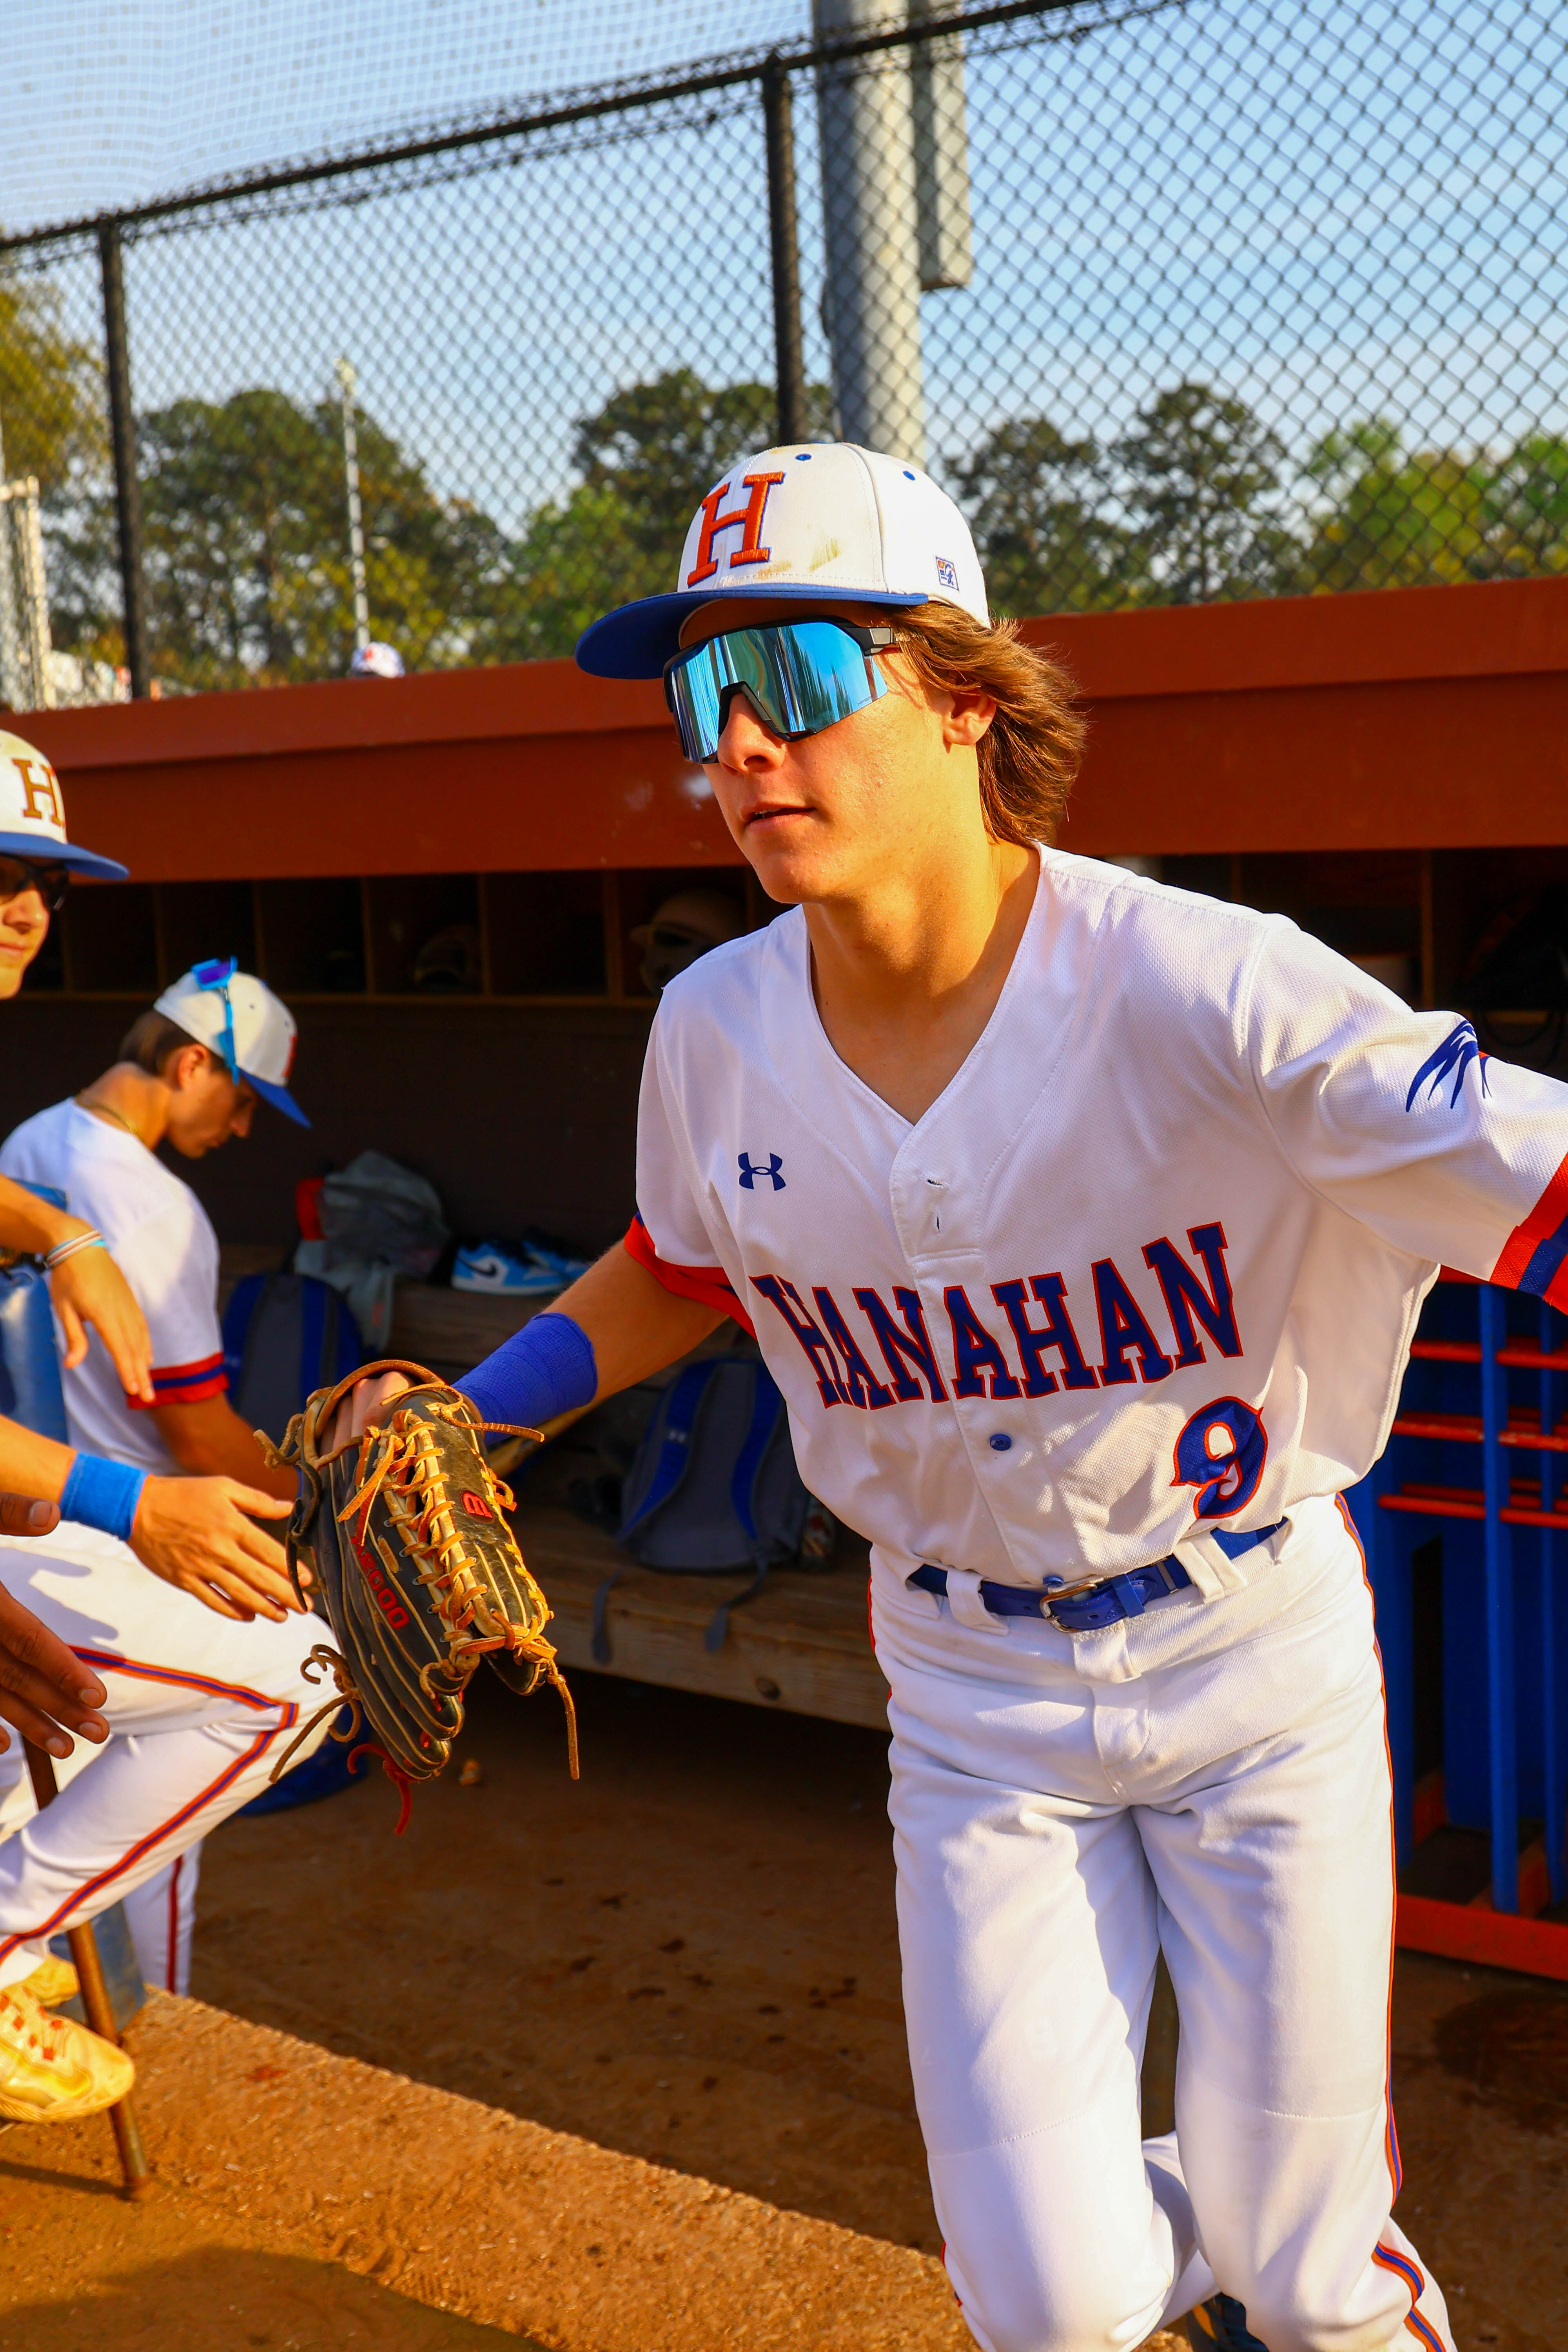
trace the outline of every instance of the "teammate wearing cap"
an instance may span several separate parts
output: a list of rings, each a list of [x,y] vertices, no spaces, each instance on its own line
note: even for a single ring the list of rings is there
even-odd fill
[[[358,678],[399,678],[406,674],[403,658],[395,647],[382,642],[373,641],[355,650],[349,667],[348,676]]]
[[[267,1466],[253,1432],[227,1403],[217,1309],[218,1250],[216,1234],[195,1195],[155,1155],[161,1143],[193,1160],[248,1131],[258,1097],[301,1124],[307,1123],[286,1086],[296,1034],[291,1014],[260,981],[225,960],[199,965],[177,981],[130,1027],[114,1065],[77,1096],[31,1118],[0,1147],[0,1169],[15,1179],[58,1188],[103,1231],[149,1319],[154,1345],[152,1404],[128,1400],[99,1349],[63,1374],[69,1436],[75,1444],[139,1473],[221,1473],[287,1500],[295,1493],[293,1475]],[[185,1595],[160,1592],[113,1539],[84,1549],[76,1528],[42,1539],[38,1552],[91,1567],[91,1609],[114,1620],[117,1648],[183,1671],[195,1664],[184,1644],[195,1639],[206,1657],[216,1635]],[[179,1838],[128,1893],[127,1909],[144,1975],[172,1990],[186,1990],[200,1846]],[[227,1636],[236,1668],[248,1683],[296,1668],[299,1633],[279,1629],[276,1656],[258,1648],[252,1628]],[[144,1834],[174,1810],[154,1773],[143,1792]],[[15,1774],[0,1818],[8,1826],[29,1811],[26,1785]],[[33,1567],[32,1591],[74,1600],[41,1559]],[[227,1598],[198,1571],[184,1591],[213,1605]],[[5,1856],[0,1852],[0,1929],[6,1924]]]
[[[226,1478],[146,1477],[0,1420],[0,1486],[49,1506],[66,1505],[65,1515],[126,1538],[146,1568],[173,1582],[210,1576],[235,1606],[277,1613],[291,1601],[281,1548],[253,1521],[288,1516],[282,1501]],[[14,997],[43,944],[71,874],[122,879],[125,867],[68,841],[59,782],[45,755],[19,737],[0,731],[0,999]],[[61,1360],[68,1370],[85,1362],[89,1323],[108,1353],[124,1394],[152,1404],[152,1342],[141,1307],[96,1231],[80,1217],[58,1209],[9,1178],[0,1177],[0,1248],[54,1257],[50,1290],[67,1344]],[[57,1689],[58,1724],[101,1738],[101,1690],[88,1677],[96,1696],[83,1704]],[[12,1721],[4,1694],[13,1687],[5,1615],[0,1607],[0,1712]],[[37,1634],[15,1618],[16,1641],[37,1652]],[[68,1753],[69,1740],[58,1729],[47,1736],[58,1753]],[[30,1738],[46,1729],[40,1717],[21,1725]],[[37,1673],[37,1658],[16,1672]]]
[[[1441,2292],[1390,2214],[1399,2172],[1386,2074],[1394,1896],[1389,1774],[1371,1600],[1342,1496],[1383,1451],[1420,1303],[1442,1263],[1568,1305],[1568,1088],[1482,1055],[1468,1023],[1408,1007],[1283,919],[1200,898],[1052,847],[1082,740],[1064,677],[989,618],[977,558],[957,509],[915,467],[840,445],[770,450],[734,466],[692,519],[675,592],[610,614],[577,648],[590,673],[663,677],[682,739],[767,894],[795,911],[705,958],[666,988],[649,1044],[638,1129],[638,1219],[627,1239],[462,1383],[489,1418],[538,1424],[671,1361],[727,1312],[754,1323],[811,1491],[872,1538],[872,1619],[890,1691],[892,1809],[910,2060],[950,2277],[986,2352],[1113,2352],[1185,2314],[1194,2340],[1289,2352],[1453,2343]],[[1161,1946],[1182,2014],[1174,2134],[1140,2144],[1139,2063]],[[356,1390],[352,1422],[375,1410],[393,1375]]]
[[[248,1479],[160,1475],[0,1421],[0,1483],[17,1491],[0,1504],[0,1538],[30,1538],[27,1550],[0,1547],[0,1715],[74,1769],[86,1760],[72,1737],[107,1743],[112,1729],[139,1732],[165,1796],[175,1772],[205,1768],[192,1815],[197,1834],[263,1780],[279,1734],[292,1727],[300,1700],[318,1696],[297,1671],[309,1640],[296,1626],[281,1549],[255,1521],[288,1516],[288,1500]],[[0,733],[0,996],[15,996],[73,871],[119,877],[126,869],[68,842],[59,783],[44,755],[22,739]],[[60,1256],[50,1286],[67,1338],[66,1378],[89,1360],[80,1321],[104,1344],[121,1397],[153,1402],[147,1322],[94,1228],[0,1178],[0,1245]],[[60,2120],[112,2103],[123,2091],[128,2061],[88,2032],[45,2017],[32,1990],[42,1951],[21,1943],[0,1923],[0,2118]],[[96,1811],[71,1791],[26,1839],[0,1849],[0,1874],[11,1895],[24,1843],[62,1925],[90,1916],[134,1882],[124,1863],[129,1847],[149,1831],[153,1870],[178,1845],[145,1818],[148,1784],[129,1786],[123,1738],[100,1758]],[[178,1676],[185,1714],[163,1669],[128,1645],[121,1654],[100,1590],[84,1612],[85,1552],[110,1561],[131,1600],[127,1622],[155,1594],[153,1576],[198,1597],[228,1625],[191,1615],[181,1622],[188,1671]],[[274,1622],[254,1629],[243,1661],[224,1652],[257,1615]],[[69,1591],[44,1599],[41,1580]],[[80,1284],[90,1266],[99,1287]]]

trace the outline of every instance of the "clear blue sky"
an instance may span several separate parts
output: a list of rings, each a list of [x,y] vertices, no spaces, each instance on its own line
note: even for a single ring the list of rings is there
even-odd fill
[[[809,0],[8,0],[4,32],[7,133],[0,147],[0,221],[15,229],[121,204],[207,177],[469,109],[626,75],[798,33],[809,23]]]
[[[972,47],[968,66],[975,280],[922,304],[931,464],[943,467],[1005,419],[1044,414],[1070,435],[1114,436],[1152,392],[1192,375],[1247,400],[1299,459],[1326,430],[1381,413],[1400,423],[1411,446],[1500,444],[1534,427],[1568,428],[1568,13],[1552,0],[1195,0],[1063,39]],[[755,93],[743,93],[705,125],[563,153],[339,210],[142,239],[127,255],[133,366],[140,406],[264,383],[321,398],[339,349],[356,360],[364,405],[426,461],[439,489],[475,499],[510,526],[569,482],[573,424],[620,386],[685,363],[714,383],[773,376],[763,144]],[[68,0],[11,0],[6,65],[32,136],[0,154],[0,218],[39,220],[474,103],[637,70],[805,29],[809,0],[121,0],[107,17]],[[826,374],[818,316],[822,257],[814,105],[804,83],[796,101],[809,368]],[[89,253],[50,269],[79,332],[97,335],[96,268]]]

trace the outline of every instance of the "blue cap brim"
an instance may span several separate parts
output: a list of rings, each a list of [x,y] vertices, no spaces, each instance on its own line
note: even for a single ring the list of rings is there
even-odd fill
[[[71,844],[57,844],[42,841],[34,834],[0,834],[0,852],[41,865],[62,866],[82,876],[109,880],[121,880],[128,877],[129,870],[124,865]]]
[[[283,1086],[261,1078],[242,1067],[240,1074],[259,1097],[300,1125],[308,1129],[311,1123]]]
[[[700,589],[641,599],[616,609],[592,625],[579,639],[574,655],[578,666],[593,676],[624,678],[657,678],[679,648],[679,631],[689,614],[739,592]],[[931,601],[927,593],[862,590],[851,586],[792,584],[758,582],[745,591],[748,601],[855,604],[884,610],[919,606]]]

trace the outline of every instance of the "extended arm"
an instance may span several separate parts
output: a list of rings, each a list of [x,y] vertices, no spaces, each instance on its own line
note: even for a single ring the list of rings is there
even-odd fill
[[[289,1583],[281,1547],[252,1521],[288,1517],[288,1505],[246,1482],[218,1477],[147,1477],[142,1486],[127,1542],[148,1570],[224,1615],[247,1620],[259,1613],[277,1621],[297,1606]],[[37,1434],[9,1421],[0,1420],[0,1488],[58,1506],[79,1457],[69,1447]]]
[[[537,1425],[613,1395],[683,1356],[725,1320],[722,1309],[674,1294],[617,1242],[546,1310],[507,1341],[458,1383],[489,1421]],[[358,1436],[382,1405],[408,1383],[401,1374],[389,1373],[361,1383],[341,1410],[334,1443]]]
[[[125,1392],[152,1403],[152,1344],[145,1316],[111,1256],[104,1247],[95,1245],[74,1253],[49,1274],[50,1295],[66,1339],[64,1366],[74,1369],[86,1357],[88,1323],[98,1330]],[[42,1257],[61,1244],[91,1231],[85,1222],[47,1202],[25,1186],[0,1176],[0,1247]]]
[[[601,1402],[680,1358],[725,1320],[721,1310],[673,1294],[618,1241],[549,1307],[548,1315],[570,1318],[585,1335],[593,1349],[596,1383],[590,1402]],[[467,1389],[492,1366],[499,1366],[524,1335],[519,1333],[464,1381]]]

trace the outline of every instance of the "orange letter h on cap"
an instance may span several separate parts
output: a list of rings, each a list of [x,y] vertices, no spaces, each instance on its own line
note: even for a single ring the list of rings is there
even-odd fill
[[[743,526],[742,543],[728,557],[729,569],[768,562],[772,550],[759,543],[765,509],[772,488],[786,478],[783,472],[742,477],[750,496],[744,508],[722,514],[719,510],[721,502],[731,488],[727,479],[701,501],[702,519],[696,564],[685,583],[689,588],[714,576],[720,567],[713,554],[713,541],[720,531]]]
[[[25,816],[62,826],[64,820],[58,783],[54,772],[47,761],[14,756],[12,762],[21,776],[25,799]],[[42,769],[42,778],[35,776],[34,769]]]

